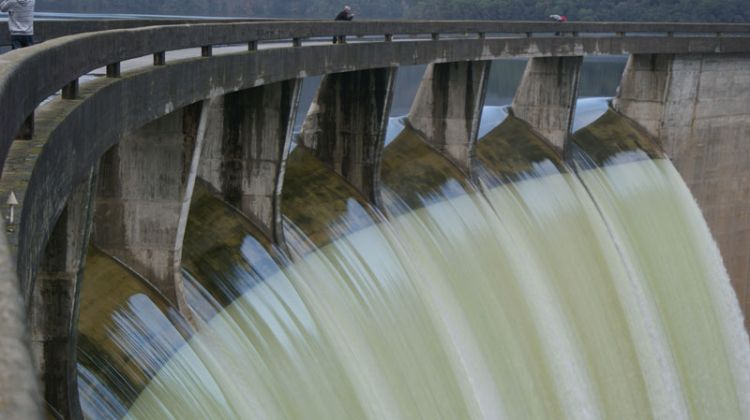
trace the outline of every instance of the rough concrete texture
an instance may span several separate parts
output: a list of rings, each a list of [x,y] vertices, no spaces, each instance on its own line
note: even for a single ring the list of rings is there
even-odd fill
[[[750,150],[750,54],[699,54],[695,55],[670,55],[653,58],[647,56],[632,58],[628,67],[630,74],[623,77],[617,104],[618,110],[656,134],[662,146],[675,165],[698,202],[717,242],[746,318],[746,327],[750,329],[750,168],[748,161]],[[644,90],[639,84],[652,87]],[[651,67],[655,74],[648,74]]]
[[[489,77],[490,61],[464,61],[466,62],[438,63],[428,65],[407,119],[410,126],[420,134],[429,144],[452,160],[462,169],[469,173],[475,145]]]
[[[93,210],[93,200],[95,185],[95,170],[91,170],[91,176],[75,189],[57,223],[48,242],[43,261],[36,280],[32,296],[33,302],[28,306],[32,347],[44,389],[43,394],[49,407],[65,418],[75,419],[82,418],[77,383],[76,335],[78,319],[78,299],[89,241],[89,232]]]
[[[546,57],[530,59],[525,70],[521,83],[518,88],[512,102],[512,111],[515,116],[527,122],[534,129],[554,145],[562,149],[571,129],[577,96],[583,57]]]
[[[289,150],[301,84],[300,80],[294,79],[227,94],[220,102],[221,115],[215,115],[221,122],[212,122],[200,165],[200,175],[221,192],[225,200],[236,207],[251,220],[270,238],[278,243],[283,243],[283,233],[280,203],[285,161]]]
[[[750,151],[750,54],[738,55],[714,55],[676,56],[673,61],[660,137],[663,146],[700,205],[720,249],[745,315],[746,325],[750,329],[750,166],[748,160]]]
[[[21,216],[17,231],[17,245],[14,249],[23,296],[28,300],[46,242],[74,186],[85,177],[92,165],[126,133],[176,109],[213,96],[298,77],[393,66],[471,60],[489,60],[500,57],[605,54],[735,51],[748,52],[750,45],[744,37],[695,36],[667,38],[663,36],[513,38],[459,39],[433,41],[373,42],[268,49],[250,52],[182,60],[132,73],[123,73],[122,78],[101,78],[81,85],[81,99],[54,102],[37,111],[37,134],[32,141],[12,143],[12,138],[25,118],[43,99],[88,70],[132,56],[141,56],[159,50],[246,40],[254,37],[267,38],[338,32],[343,34],[380,33],[392,27],[395,35],[404,30],[420,33],[450,32],[457,28],[476,30],[505,27],[496,23],[486,25],[473,22],[420,25],[382,25],[369,23],[335,26],[331,23],[259,26],[233,25],[205,25],[153,28],[71,36],[0,55],[0,161],[5,163],[8,152],[12,152],[13,169],[4,164],[0,191],[18,191]],[[531,26],[517,25],[517,31]],[[13,181],[9,179],[9,168],[14,175]]]
[[[396,72],[396,68],[382,68],[370,70],[329,74],[324,77],[303,125],[301,137],[304,145],[314,151],[315,156],[340,175],[356,188],[372,203],[379,204],[379,188],[380,168],[385,135],[390,109]]]
[[[181,265],[182,241],[202,144],[206,125],[207,112],[203,113],[201,103],[196,103],[150,123],[124,138],[119,144],[104,155],[101,160],[94,221],[93,240],[98,247],[118,259],[148,280],[171,302],[186,315],[190,314],[186,304],[182,282]]]
[[[667,82],[670,76],[673,55],[639,54],[630,55],[623,74],[617,95],[613,100],[613,106],[615,110],[635,120],[652,135],[658,138],[662,121],[667,89]]]
[[[159,52],[211,45],[224,45],[269,40],[341,35],[401,35],[434,33],[457,34],[482,33],[514,33],[553,32],[561,29],[553,23],[529,22],[306,22],[175,25],[116,30],[64,37],[0,55],[0,109],[4,110],[0,123],[0,162],[4,162],[12,140],[23,121],[41,102],[72,81],[94,69],[114,63]],[[335,71],[349,71],[408,64],[470,60],[489,60],[494,58],[516,56],[563,56],[597,54],[748,52],[750,46],[746,36],[716,36],[717,32],[750,32],[750,25],[569,23],[564,28],[574,33],[593,32],[596,36],[544,37],[486,37],[482,39],[453,39],[428,42],[373,42],[345,45],[329,45],[324,47],[282,48],[284,56],[281,60],[263,64],[285,68],[283,79],[321,73],[316,68],[325,67]],[[692,36],[668,37],[654,32],[709,32]],[[651,32],[647,35],[612,37],[612,32]],[[361,52],[373,50],[377,53],[364,56]]]
[[[24,419],[42,419],[39,401],[39,391],[28,340],[23,304],[15,271],[15,265],[12,261],[5,236],[5,224],[4,217],[0,217],[0,326],[2,330],[0,337],[0,418],[7,419],[15,418]]]

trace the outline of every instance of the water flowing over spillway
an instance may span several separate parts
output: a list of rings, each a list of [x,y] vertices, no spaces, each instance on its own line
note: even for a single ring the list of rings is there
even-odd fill
[[[286,176],[283,203],[289,249],[275,249],[244,219],[199,186],[185,242],[185,273],[198,328],[189,340],[177,315],[152,302],[158,324],[123,318],[105,334],[83,324],[80,331],[109,359],[81,364],[82,394],[93,402],[84,410],[92,417],[109,407],[113,415],[136,419],[191,418],[449,419],[750,418],[750,346],[738,305],[716,247],[699,210],[674,168],[628,123],[610,112],[576,135],[574,151],[564,163],[552,147],[512,116],[487,134],[478,144],[476,172],[469,178],[406,128],[384,151],[382,209],[375,209],[301,146],[292,151]],[[146,365],[136,348],[107,349],[105,336],[118,336],[121,327],[146,340],[166,334]],[[119,382],[102,379],[104,371],[133,373]],[[128,302],[159,299],[143,291],[130,295]],[[104,382],[115,388],[126,382],[131,391],[106,394]]]

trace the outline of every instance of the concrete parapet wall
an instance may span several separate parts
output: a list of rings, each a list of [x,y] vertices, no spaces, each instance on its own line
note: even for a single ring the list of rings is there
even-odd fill
[[[324,77],[304,123],[301,138],[304,145],[314,151],[315,156],[343,177],[363,194],[372,203],[379,204],[379,189],[380,167],[385,135],[391,104],[396,71],[394,67],[330,74]]]
[[[512,102],[512,110],[514,115],[528,123],[538,132],[558,148],[563,149],[566,140],[570,133],[574,114],[583,57],[537,57],[529,60],[520,85],[517,90]]]
[[[491,61],[466,61],[460,62],[430,64],[427,68],[408,116],[408,124],[415,130],[433,147],[445,155],[465,171],[469,173],[477,139],[479,124],[486,94],[490,65]]]

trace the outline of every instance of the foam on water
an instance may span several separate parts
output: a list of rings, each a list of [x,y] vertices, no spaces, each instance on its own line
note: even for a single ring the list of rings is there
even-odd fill
[[[198,334],[166,364],[129,411],[128,418],[360,418],[382,419],[441,418],[747,418],[750,396],[747,334],[719,255],[694,201],[668,161],[645,160],[581,172],[585,187],[575,176],[561,173],[497,185],[482,194],[472,191],[438,200],[340,237],[314,252],[306,254],[252,288],[201,328]]]

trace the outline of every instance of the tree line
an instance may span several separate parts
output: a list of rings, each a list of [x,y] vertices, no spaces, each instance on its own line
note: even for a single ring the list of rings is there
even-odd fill
[[[369,19],[477,19],[500,20],[542,20],[552,13],[568,16],[569,20],[586,21],[665,21],[750,22],[750,3],[746,0],[377,0],[349,0],[358,18]],[[156,2],[149,0],[97,0],[37,0],[37,11],[85,13],[127,13],[238,17],[317,18],[332,18],[348,0],[165,0]]]

